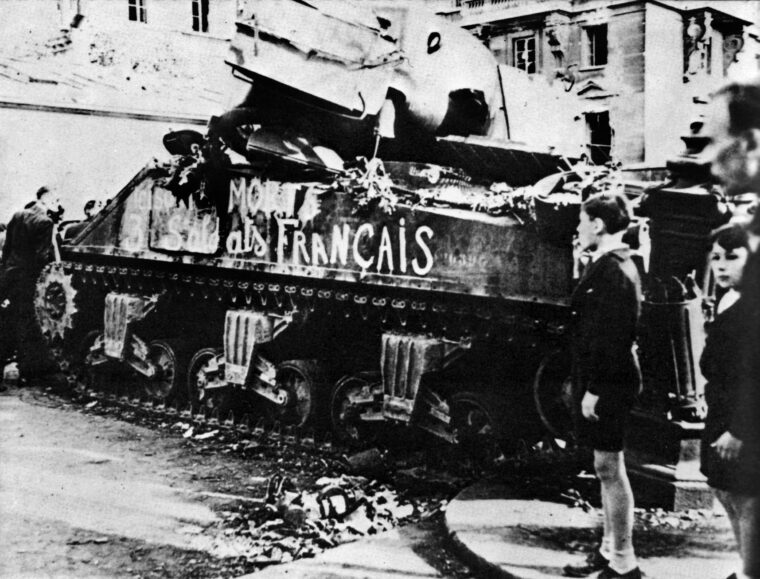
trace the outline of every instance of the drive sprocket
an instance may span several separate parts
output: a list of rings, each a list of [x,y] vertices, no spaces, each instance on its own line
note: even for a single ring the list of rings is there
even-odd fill
[[[67,328],[73,328],[73,319],[77,311],[75,303],[76,292],[72,283],[72,276],[66,273],[62,263],[50,263],[41,273],[37,283],[34,303],[36,317],[42,333],[50,339],[63,338]]]

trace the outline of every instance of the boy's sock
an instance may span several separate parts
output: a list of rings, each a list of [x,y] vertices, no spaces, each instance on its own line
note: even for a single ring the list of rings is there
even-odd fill
[[[638,567],[638,564],[635,555],[634,550],[631,546],[629,549],[621,550],[612,550],[610,559],[609,567],[619,574],[624,574],[629,572]]]
[[[600,554],[607,560],[611,560],[612,554],[612,536],[603,536],[599,550]]]

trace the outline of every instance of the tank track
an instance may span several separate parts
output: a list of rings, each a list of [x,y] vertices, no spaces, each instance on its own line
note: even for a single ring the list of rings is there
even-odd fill
[[[99,404],[101,411],[130,412],[134,415],[167,423],[181,422],[194,429],[194,435],[216,432],[237,441],[278,449],[286,448],[292,452],[306,452],[323,460],[338,465],[343,469],[351,467],[347,457],[377,445],[377,441],[371,440],[346,445],[335,439],[330,431],[289,425],[250,413],[230,411],[222,416],[217,410],[201,409],[196,411],[191,404],[181,405],[176,402],[158,401],[150,397],[121,395],[90,388],[68,372],[73,401],[89,409]],[[499,461],[477,460],[469,456],[468,468],[481,472],[501,467],[503,463],[502,456]],[[54,353],[61,367],[65,372],[70,366],[69,361],[60,348],[54,348]],[[461,469],[465,458],[458,454],[448,458]],[[480,440],[484,444],[496,444],[496,439],[491,434]],[[528,446],[523,441],[516,451],[518,455],[528,453]]]
[[[63,269],[84,285],[94,286],[107,291],[154,293],[168,296],[192,298],[226,304],[234,307],[281,313],[296,310],[313,310],[319,307],[348,318],[378,321],[387,329],[401,331],[415,331],[440,335],[453,339],[466,340],[487,334],[497,325],[520,333],[529,332],[538,336],[557,337],[564,335],[566,330],[564,316],[556,314],[562,307],[543,304],[516,304],[501,300],[456,296],[450,299],[431,299],[424,295],[409,297],[410,290],[378,287],[367,293],[323,287],[325,283],[337,285],[333,280],[320,280],[322,284],[295,284],[276,281],[253,281],[198,274],[184,274],[157,268],[91,264],[64,260]],[[548,316],[546,307],[552,309]]]
[[[184,422],[202,432],[217,431],[240,438],[274,446],[285,446],[293,449],[306,451],[330,459],[340,460],[347,452],[355,452],[356,448],[350,448],[334,443],[330,431],[320,432],[310,429],[303,429],[293,426],[267,420],[249,413],[236,413],[232,411],[221,417],[218,412],[194,411],[189,404],[183,407],[148,398],[121,396],[87,388],[83,383],[74,381],[73,388],[78,401],[85,406],[96,402],[105,408],[110,408],[139,413],[161,421]]]
[[[543,352],[564,338],[565,317],[561,307],[538,303],[523,303],[456,295],[435,295],[428,292],[379,286],[357,288],[334,280],[299,279],[299,285],[263,276],[255,281],[240,278],[240,272],[215,269],[212,277],[201,269],[165,262],[115,263],[113,258],[104,257],[100,263],[69,260],[62,262],[62,271],[72,276],[74,286],[85,296],[104,296],[110,292],[158,296],[169,304],[207,303],[218,310],[238,309],[277,314],[319,310],[342,322],[365,324],[389,332],[431,336],[469,347],[495,334],[499,343],[516,342],[521,348]],[[246,406],[245,400],[237,400],[233,416],[220,416],[217,408],[203,408],[191,401],[183,408],[169,407],[173,399],[167,396],[142,397],[138,383],[127,389],[110,388],[102,383],[95,387],[103,389],[97,396],[112,403],[151,410],[236,431],[276,432],[275,437],[295,441],[315,438],[304,431],[295,432],[294,428],[315,428],[322,433],[327,431],[318,424],[288,425],[289,432],[270,415],[262,423],[257,409]],[[71,352],[64,339],[60,347],[63,367],[74,368],[81,353]],[[84,327],[77,330],[80,339],[95,328]],[[346,442],[340,432],[334,436],[353,449],[356,441]],[[75,372],[69,372],[72,383],[83,377]],[[313,416],[329,418],[325,408]],[[90,323],[103,323],[91,316]],[[247,419],[243,414],[250,409],[252,413]],[[175,271],[181,266],[186,271]],[[69,345],[81,343],[73,340]]]

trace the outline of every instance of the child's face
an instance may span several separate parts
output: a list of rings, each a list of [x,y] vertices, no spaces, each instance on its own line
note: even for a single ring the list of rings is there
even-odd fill
[[[598,240],[597,232],[594,221],[591,220],[585,211],[581,210],[579,223],[577,227],[577,236],[578,244],[582,251],[592,250],[596,247]]]
[[[718,286],[724,289],[728,289],[737,287],[741,281],[742,273],[748,257],[748,250],[742,247],[729,250],[725,249],[717,243],[714,243],[710,255],[710,262],[711,268]]]

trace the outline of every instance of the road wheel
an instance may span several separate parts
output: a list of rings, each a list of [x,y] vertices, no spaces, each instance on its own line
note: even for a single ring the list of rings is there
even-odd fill
[[[180,350],[177,345],[166,340],[159,339],[151,341],[148,345],[148,358],[157,370],[155,376],[149,379],[143,378],[143,388],[146,394],[155,400],[169,400],[183,397],[183,393],[181,388],[183,369],[180,361],[181,357]]]
[[[450,426],[454,432],[458,444],[467,455],[484,467],[496,466],[505,460],[504,444],[508,442],[507,435],[510,420],[507,412],[503,410],[504,402],[495,395],[489,393],[474,391],[460,391],[451,395],[448,401],[451,420]]]
[[[361,414],[374,405],[373,385],[379,383],[379,375],[375,375],[363,373],[344,377],[335,384],[330,401],[330,419],[333,432],[337,440],[350,446],[357,447],[370,443],[377,437],[377,427],[372,423],[362,420]]]
[[[536,409],[543,424],[555,437],[565,440],[572,440],[574,436],[573,410],[575,406],[574,394],[570,377],[570,357],[565,351],[557,350],[548,354],[542,361],[538,369],[534,380],[533,393]]]
[[[120,395],[123,382],[119,366],[110,360],[96,364],[97,354],[92,353],[92,348],[103,335],[102,330],[91,330],[82,338],[71,353],[66,356],[67,360],[65,371],[68,375],[69,379],[80,387],[89,390]]]
[[[324,376],[317,362],[312,360],[290,360],[277,365],[276,378],[276,384],[285,396],[284,404],[268,403],[267,410],[271,418],[285,424],[299,427],[316,426],[321,425],[325,418],[322,411],[325,403],[325,381]]]
[[[100,391],[105,391],[107,382],[106,377],[109,372],[106,372],[105,366],[109,364],[103,364],[97,366],[93,365],[93,357],[91,353],[91,348],[102,335],[101,330],[92,330],[85,335],[74,354],[70,370],[77,383],[88,389]]]
[[[226,385],[222,371],[216,361],[221,351],[215,348],[207,347],[199,350],[193,355],[188,366],[187,375],[187,392],[188,398],[194,410],[202,410],[210,412],[217,412],[221,415],[227,413],[232,409],[233,403],[232,388]]]

